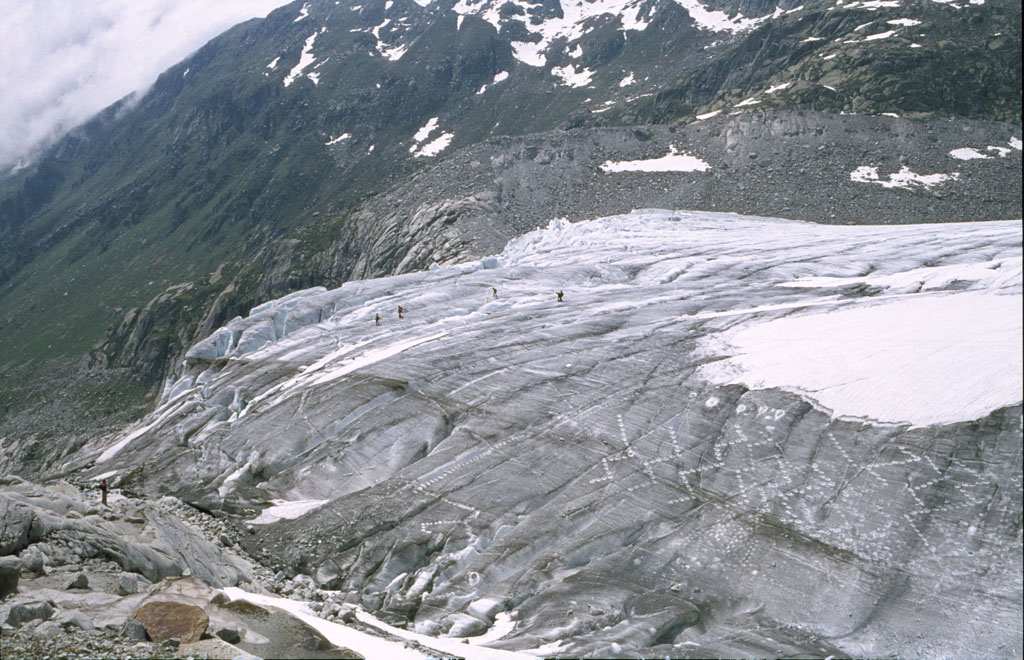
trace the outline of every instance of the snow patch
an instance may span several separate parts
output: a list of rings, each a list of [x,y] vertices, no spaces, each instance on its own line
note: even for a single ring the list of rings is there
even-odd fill
[[[637,0],[595,0],[587,2],[563,2],[560,7],[562,15],[534,22],[529,17],[537,3],[521,0],[509,0],[505,3],[490,3],[477,0],[457,0],[451,10],[461,15],[475,15],[491,24],[500,31],[505,23],[516,22],[538,40],[534,41],[516,41],[511,43],[514,57],[525,64],[540,68],[545,67],[547,62],[546,52],[556,40],[562,40],[566,43],[573,43],[586,33],[588,19],[603,15],[610,15],[618,18],[624,32],[645,30],[649,24],[650,18],[641,18],[641,13],[646,12],[652,13],[650,7]],[[510,5],[523,9],[523,17],[511,16],[502,17],[501,8]],[[696,6],[700,6],[696,0],[685,0]]]
[[[709,10],[697,0],[675,0],[677,4],[683,7],[690,15],[699,28],[719,32],[724,31],[734,33],[751,29],[768,19],[771,15],[759,18],[748,19],[739,14],[734,18],[730,18],[725,12]]]
[[[400,59],[408,49],[408,46],[403,45],[399,45],[389,48],[382,45],[384,44],[378,44],[378,49],[381,55],[390,61],[396,61]]]
[[[326,146],[330,146],[351,138],[351,133],[344,133],[324,143]]]
[[[270,524],[282,520],[299,518],[307,513],[320,507],[329,502],[329,500],[300,500],[296,501],[272,500],[274,505],[263,510],[260,515],[250,521],[253,524]]]
[[[432,157],[437,155],[449,146],[454,137],[454,134],[446,132],[423,146],[419,150],[414,153],[414,157]]]
[[[850,181],[878,184],[886,188],[897,188],[911,189],[917,186],[929,189],[936,185],[950,181],[959,179],[959,173],[941,174],[920,175],[913,172],[905,166],[897,173],[890,174],[888,179],[879,178],[878,167],[862,166],[850,173]]]
[[[695,156],[677,152],[676,147],[670,146],[670,153],[662,157],[655,159],[615,162],[609,160],[599,166],[604,173],[630,172],[685,172],[706,171],[711,168],[707,162]]]
[[[293,20],[293,22],[298,22],[304,19],[309,16],[310,3],[305,3],[300,10],[298,17]]]
[[[586,86],[590,84],[594,71],[584,68],[578,71],[573,65],[567,65],[563,67],[555,67],[551,69],[551,74],[561,79],[564,85],[576,88]]]
[[[302,73],[302,71],[314,63],[316,59],[312,52],[312,48],[318,35],[327,28],[323,28],[318,32],[314,32],[311,36],[306,39],[299,61],[291,70],[282,83],[286,87],[290,86]]]
[[[877,40],[886,39],[896,34],[895,30],[885,32],[873,34],[865,37],[864,41],[872,41]]]
[[[867,418],[883,422],[931,425],[978,419],[999,408],[1022,402],[1022,296],[972,292],[968,293],[910,297],[881,304],[867,304],[831,312],[782,318],[728,331],[723,340],[735,349],[733,357],[700,367],[703,375],[714,383],[738,383],[757,389],[776,387],[796,391],[817,401],[837,417]]]
[[[420,143],[427,139],[437,128],[438,126],[439,117],[435,116],[428,120],[426,124],[423,126],[414,134],[413,139],[416,143]]]
[[[869,0],[862,2],[854,2],[847,4],[841,6],[845,9],[852,9],[859,8],[874,11],[884,8],[898,8],[901,4],[901,0]]]
[[[949,152],[949,156],[959,160],[988,159],[990,157],[972,148],[958,148]]]

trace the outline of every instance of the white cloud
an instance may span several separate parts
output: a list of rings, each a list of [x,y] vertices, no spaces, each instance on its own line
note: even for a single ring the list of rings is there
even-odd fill
[[[51,0],[0,0],[0,118],[0,172],[24,161],[107,106],[130,93],[146,91],[160,73],[180,61],[227,28],[250,18],[264,16],[286,0],[222,0],[212,3],[202,0]]]

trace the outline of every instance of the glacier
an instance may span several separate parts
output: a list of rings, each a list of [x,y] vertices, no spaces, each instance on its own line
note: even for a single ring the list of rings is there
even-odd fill
[[[352,593],[366,610],[420,634],[472,638],[512,621],[488,646],[551,656],[915,655],[1020,657],[1022,585],[1021,495],[1021,221],[897,226],[831,226],[722,213],[644,210],[575,224],[560,220],[511,241],[502,253],[469,263],[297,292],[259,306],[192,347],[152,413],[118,437],[95,441],[65,467],[114,478],[115,486],[153,495],[172,494],[231,518],[254,558],[291,574],[308,573],[321,588]]]

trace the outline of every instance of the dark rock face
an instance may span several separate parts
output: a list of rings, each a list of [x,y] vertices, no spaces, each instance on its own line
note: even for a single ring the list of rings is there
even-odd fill
[[[219,638],[230,644],[234,644],[241,641],[241,634],[236,628],[221,628],[214,633]]]
[[[17,557],[4,556],[0,558],[0,599],[12,593],[16,593],[18,584],[20,578],[21,562]]]
[[[125,638],[138,641],[145,641],[148,639],[145,626],[139,621],[136,619],[132,618],[125,621],[125,622],[121,629],[120,634]]]
[[[149,638],[158,644],[173,638],[182,643],[197,642],[205,632],[210,619],[200,607],[172,601],[149,601],[133,617],[143,625]]]

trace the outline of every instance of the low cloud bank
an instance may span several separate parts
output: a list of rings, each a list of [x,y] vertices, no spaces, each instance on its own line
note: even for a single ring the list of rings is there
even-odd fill
[[[92,0],[83,4],[74,0],[0,0],[0,99],[0,174],[28,164],[39,152],[107,106],[133,92],[144,92],[162,71],[185,58],[216,35],[247,19],[266,16],[274,8],[286,4],[286,0],[219,0],[213,4],[204,0]]]

